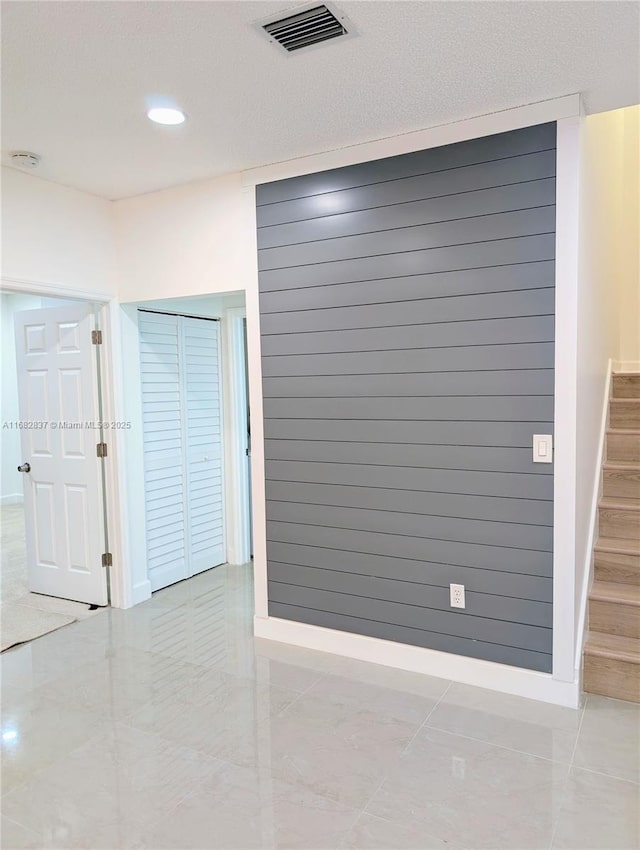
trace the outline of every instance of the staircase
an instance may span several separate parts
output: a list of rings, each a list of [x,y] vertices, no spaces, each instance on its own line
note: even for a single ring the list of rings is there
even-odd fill
[[[584,652],[583,686],[585,691],[640,703],[640,374],[613,374],[601,499],[599,505],[599,534],[594,551],[594,579],[589,598],[588,614],[589,630]]]

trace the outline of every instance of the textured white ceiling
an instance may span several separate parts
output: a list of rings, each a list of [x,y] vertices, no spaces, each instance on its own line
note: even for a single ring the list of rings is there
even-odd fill
[[[2,152],[25,148],[43,156],[37,175],[113,199],[473,116],[581,91],[588,113],[612,109],[640,102],[640,3],[590,0],[527,2],[430,2],[336,1],[357,27],[359,36],[289,56],[267,42],[250,24],[295,3],[170,0],[157,2],[5,0],[2,4]],[[154,94],[172,97],[190,116],[185,126],[165,128],[151,124],[145,117],[145,100]]]

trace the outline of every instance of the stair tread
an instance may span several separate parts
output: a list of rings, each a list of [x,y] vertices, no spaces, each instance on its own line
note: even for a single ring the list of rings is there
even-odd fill
[[[621,435],[626,436],[640,436],[640,429],[634,428],[627,429],[623,428],[607,428],[607,434]]]
[[[585,655],[595,655],[640,664],[640,639],[603,633],[599,632],[589,631],[585,645]]]
[[[603,465],[605,469],[619,469],[626,472],[631,471],[640,471],[640,464],[631,461],[627,462],[623,461],[614,461],[606,460]]]
[[[589,600],[607,601],[636,606],[640,607],[640,587],[634,585],[617,582],[609,582],[596,580],[593,583],[589,596]]]
[[[613,396],[610,398],[610,402],[615,403],[630,403],[635,405],[640,403],[640,398],[634,397],[627,397]]]
[[[640,555],[640,539],[601,537],[597,540],[595,548],[599,551],[604,551],[636,555]]]
[[[608,496],[601,499],[598,505],[602,508],[609,509],[618,509],[636,511],[640,511],[640,495],[638,498],[628,497],[612,497]]]

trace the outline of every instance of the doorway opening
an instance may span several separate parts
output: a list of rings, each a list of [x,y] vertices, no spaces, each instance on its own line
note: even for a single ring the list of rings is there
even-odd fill
[[[126,409],[137,423],[126,443],[126,469],[129,510],[130,559],[133,567],[143,565],[133,578],[132,596],[134,604],[165,588],[223,564],[248,566],[251,559],[250,483],[247,472],[249,459],[246,348],[244,328],[244,293],[228,293],[223,295],[161,299],[122,305],[123,353],[128,366],[124,389]]]
[[[108,551],[104,467],[97,448],[103,441],[100,360],[94,332],[98,327],[100,308],[93,302],[4,291],[0,295],[0,315],[2,330],[1,417],[0,429],[1,469],[0,481],[2,638],[2,651],[94,614],[108,603],[108,577],[102,556]]]

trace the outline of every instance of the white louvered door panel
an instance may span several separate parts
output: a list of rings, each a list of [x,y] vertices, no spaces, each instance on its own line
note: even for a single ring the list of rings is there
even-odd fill
[[[188,526],[188,555],[191,576],[222,563],[225,559],[223,479],[222,458],[219,322],[180,316],[183,359],[186,463]]]
[[[179,322],[176,316],[139,311],[139,324],[144,442],[145,498],[148,571],[152,591],[159,589],[189,576],[187,553],[187,531],[186,492],[184,469],[186,457],[183,434],[183,411]]]

